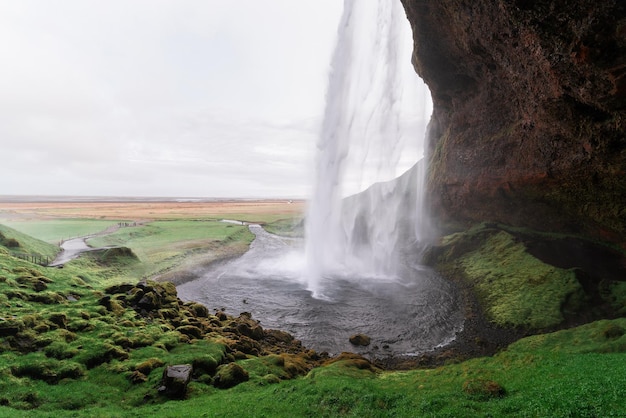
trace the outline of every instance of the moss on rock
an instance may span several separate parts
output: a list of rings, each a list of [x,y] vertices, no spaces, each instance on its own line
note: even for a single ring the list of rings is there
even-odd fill
[[[564,319],[562,308],[568,300],[584,297],[584,293],[573,270],[561,269],[544,263],[527,253],[523,243],[519,242],[510,234],[504,231],[499,231],[488,238],[479,248],[464,255],[458,261],[458,265],[462,268],[467,279],[471,281],[489,319],[501,326],[520,326],[535,329],[547,328],[560,324]]]

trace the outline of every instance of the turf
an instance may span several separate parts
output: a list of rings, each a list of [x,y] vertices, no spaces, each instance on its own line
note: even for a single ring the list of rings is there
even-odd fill
[[[177,220],[175,221],[157,221],[126,228],[122,228],[110,235],[95,237],[87,241],[89,245],[95,247],[122,245],[131,249],[141,262],[141,265],[135,265],[131,273],[141,277],[149,277],[165,273],[182,266],[206,263],[227,256],[243,253],[253,239],[253,235],[246,226],[227,223],[211,220]]]
[[[23,233],[43,241],[50,243],[57,244],[61,241],[73,238],[80,237],[96,233],[104,230],[110,226],[117,224],[118,221],[93,219],[73,218],[56,218],[58,219],[18,221],[3,221],[4,224]]]
[[[10,256],[3,246],[0,256],[0,416],[13,417],[90,417],[199,416],[222,417],[406,417],[425,416],[448,417],[513,416],[523,417],[626,416],[626,319],[603,320],[566,330],[524,338],[492,357],[477,358],[436,368],[405,371],[380,371],[366,361],[348,356],[312,370],[295,380],[301,366],[297,357],[271,355],[265,357],[243,356],[236,363],[249,374],[249,380],[229,389],[219,389],[211,384],[215,367],[228,355],[223,337],[207,335],[198,341],[187,338],[166,321],[145,317],[106,298],[105,288],[120,281],[138,281],[132,274],[134,263],[143,263],[122,250],[104,261],[100,256],[72,261],[62,269],[41,267]],[[564,277],[561,287],[567,289],[568,271],[556,272],[532,261],[509,233],[490,233],[488,239],[466,248],[461,257],[464,270],[480,272],[471,277],[497,277],[488,272],[505,271],[498,279],[522,274],[524,283],[509,282],[510,289],[531,292],[537,287],[548,293],[536,274],[523,275],[525,270]],[[128,228],[119,231],[118,241],[143,254],[181,242],[212,241],[221,244],[243,238],[225,224],[163,222],[147,230]],[[165,364],[193,363],[203,372],[195,376],[185,400],[170,400],[156,392]],[[511,300],[513,316],[519,313],[521,324],[533,319],[536,312],[551,312],[551,300],[543,300],[539,292],[531,306],[529,316]],[[38,241],[19,243],[31,249]]]

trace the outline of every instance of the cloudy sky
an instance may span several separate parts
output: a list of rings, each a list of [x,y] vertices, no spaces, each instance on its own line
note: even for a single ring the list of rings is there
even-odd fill
[[[305,197],[311,189],[313,155],[323,112],[329,67],[343,1],[337,0],[0,0],[0,144],[2,156],[0,167],[0,195],[21,194],[111,196],[280,197]]]

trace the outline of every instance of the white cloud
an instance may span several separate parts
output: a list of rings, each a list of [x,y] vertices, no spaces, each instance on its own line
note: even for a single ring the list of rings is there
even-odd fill
[[[304,195],[308,192],[309,174],[318,121],[322,112],[327,70],[341,5],[339,1],[240,0],[236,1],[96,0],[24,0],[0,2],[0,144],[4,161],[0,168],[0,194],[45,194],[239,196]]]

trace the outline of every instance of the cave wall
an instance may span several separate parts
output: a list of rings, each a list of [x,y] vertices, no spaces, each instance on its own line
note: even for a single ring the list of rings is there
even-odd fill
[[[576,1],[508,0],[402,0],[414,34],[413,66],[431,89],[434,107],[428,147],[430,166],[428,185],[433,212],[443,225],[464,224],[488,220],[549,231],[575,232],[618,243],[626,249],[626,1],[580,0]]]

